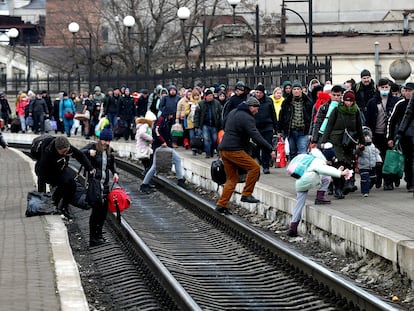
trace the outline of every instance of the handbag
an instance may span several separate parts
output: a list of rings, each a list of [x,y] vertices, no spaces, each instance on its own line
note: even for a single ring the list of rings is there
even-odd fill
[[[182,137],[183,135],[184,129],[183,131],[183,126],[179,123],[175,123],[171,128],[171,135],[174,137]]]
[[[44,122],[44,128],[45,132],[48,132],[53,131],[53,126],[52,128],[51,120],[49,119],[45,119]]]
[[[149,159],[151,155],[151,148],[148,146],[144,146],[146,147],[137,148],[136,153],[136,158],[139,159]]]
[[[93,205],[99,202],[102,202],[102,189],[100,181],[92,176],[89,176],[87,184],[86,195],[86,202],[90,204],[91,205]]]
[[[121,220],[121,215],[120,217],[121,212],[122,212],[130,207],[132,203],[132,201],[130,197],[125,190],[116,183],[119,187],[114,188],[115,183],[113,183],[111,187],[111,190],[108,195],[108,210],[112,213],[117,213],[117,219],[119,223]]]
[[[31,127],[35,124],[34,123],[32,116],[28,116],[26,119],[26,125],[30,127]]]
[[[349,147],[353,145],[357,145],[358,143],[358,141],[354,139],[354,136],[356,136],[356,131],[348,131],[347,128],[345,128],[342,139],[341,144],[345,147]]]
[[[393,149],[387,149],[382,169],[382,173],[385,174],[389,174],[398,176],[400,179],[403,175],[404,171],[405,157],[402,152],[401,147],[399,143],[397,143]]]
[[[226,181],[226,176],[224,168],[224,164],[221,158],[217,158],[219,159],[212,161],[210,170],[212,179],[215,182],[219,185],[223,185]],[[246,171],[239,167],[238,170],[238,183],[243,183],[246,181],[247,173]]]
[[[64,118],[69,119],[73,119],[75,115],[72,111],[68,111],[64,113]]]
[[[57,122],[54,118],[53,116],[50,120],[50,123],[53,131],[57,131]]]

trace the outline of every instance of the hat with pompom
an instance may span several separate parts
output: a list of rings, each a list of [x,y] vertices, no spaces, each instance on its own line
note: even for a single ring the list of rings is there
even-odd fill
[[[110,125],[107,125],[101,130],[99,138],[101,140],[109,141],[112,141],[113,137],[113,133],[111,128]]]

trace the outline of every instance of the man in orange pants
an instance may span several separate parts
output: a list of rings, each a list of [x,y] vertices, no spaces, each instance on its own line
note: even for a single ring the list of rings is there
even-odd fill
[[[226,182],[221,196],[217,202],[216,211],[228,215],[232,213],[228,210],[227,205],[235,189],[238,179],[238,169],[240,168],[247,172],[246,182],[242,192],[241,202],[258,203],[258,199],[254,198],[252,194],[256,183],[260,174],[260,166],[248,153],[250,138],[263,149],[267,151],[275,158],[275,152],[271,144],[266,141],[260,134],[256,127],[254,115],[258,112],[260,105],[259,101],[253,97],[249,97],[246,101],[241,103],[237,108],[232,110],[229,114],[226,121],[223,138],[218,148],[223,162],[226,175]]]

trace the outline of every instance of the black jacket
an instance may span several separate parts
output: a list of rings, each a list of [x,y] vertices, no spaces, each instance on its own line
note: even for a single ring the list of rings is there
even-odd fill
[[[293,105],[292,103],[293,97],[291,94],[282,102],[281,110],[279,116],[279,131],[281,131],[286,138],[290,135],[292,118],[293,116]],[[313,104],[305,94],[302,94],[303,107],[304,127],[304,133],[308,134],[309,132],[311,121]]]
[[[398,134],[400,135],[409,136],[414,136],[414,121],[413,123],[414,115],[414,96],[411,98],[409,102],[400,126],[398,130]]]
[[[243,101],[237,108],[232,110],[228,115],[223,137],[218,149],[221,150],[232,151],[249,150],[249,144],[250,138],[263,149],[268,150],[269,154],[273,151],[273,147],[260,134],[256,127],[256,122],[253,115],[251,114],[248,106]]]
[[[46,183],[47,183],[53,186],[58,184],[59,179],[63,171],[68,165],[70,157],[74,158],[85,167],[87,171],[91,171],[93,168],[90,162],[82,152],[78,149],[71,145],[69,151],[65,156],[61,156],[57,151],[55,147],[55,139],[46,146],[45,145],[40,158],[36,163],[35,168],[36,174],[44,179]]]
[[[254,117],[256,121],[256,126],[259,131],[262,132],[274,131],[277,132],[277,123],[276,114],[273,102],[271,98],[267,96],[265,96],[259,100],[260,104],[260,106],[258,112]]]
[[[100,180],[102,179],[103,171],[103,154],[97,151],[97,146],[98,145],[94,142],[87,145],[80,150],[88,159],[92,165],[96,170],[94,178]],[[114,151],[110,146],[110,151],[109,155],[107,159],[107,165],[105,171],[105,179],[103,183],[104,185],[108,185],[109,179],[109,170],[113,174],[117,173],[115,162]],[[96,150],[96,154],[94,157],[90,156],[90,150]]]
[[[222,107],[220,103],[216,100],[214,98],[212,102],[207,102],[204,100],[200,102],[195,112],[194,121],[194,127],[196,128],[200,128],[204,125],[210,125],[205,123],[206,121],[208,110],[208,105],[211,105],[212,111],[212,117],[214,120],[214,125],[219,131],[222,127],[222,118],[221,120],[222,112]]]

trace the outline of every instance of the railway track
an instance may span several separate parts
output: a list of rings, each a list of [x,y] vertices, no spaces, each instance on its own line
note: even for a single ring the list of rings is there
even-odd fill
[[[124,213],[120,224],[112,214],[106,226],[108,244],[90,250],[98,265],[114,303],[119,310],[398,310],[385,302],[292,250],[285,244],[272,238],[269,234],[252,226],[237,216],[224,216],[215,212],[213,204],[189,191],[184,191],[176,185],[176,179],[160,176],[156,180],[158,191],[147,196],[138,192],[139,179],[142,173],[140,167],[119,158],[117,166],[122,170],[122,184],[133,200],[133,206]],[[88,212],[76,210],[75,217],[81,231],[87,234]]]

